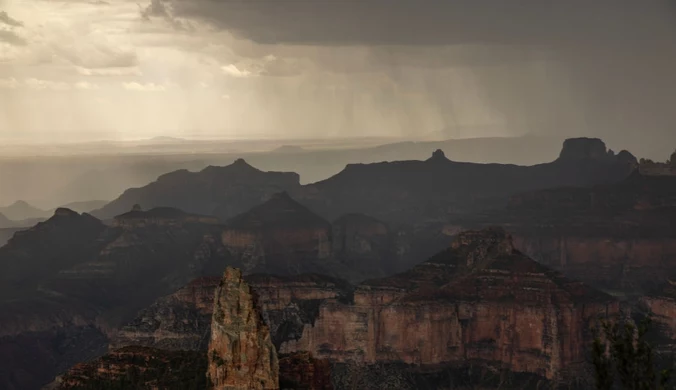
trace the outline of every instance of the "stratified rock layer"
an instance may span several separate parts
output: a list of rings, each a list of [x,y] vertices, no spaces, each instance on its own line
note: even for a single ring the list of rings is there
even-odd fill
[[[461,364],[465,362],[480,361],[499,365],[515,372],[531,373],[550,379],[563,379],[570,369],[583,365],[586,359],[586,345],[590,342],[589,325],[599,316],[615,315],[620,308],[613,298],[581,283],[571,281],[537,263],[514,249],[510,237],[501,228],[476,232],[466,232],[459,235],[452,247],[406,273],[387,278],[365,282],[355,291],[353,305],[331,300],[322,302],[315,325],[306,325],[301,339],[282,343],[279,352],[309,351],[318,358],[338,362],[357,361],[367,365],[379,363],[403,363],[430,366]]]
[[[240,270],[228,267],[216,292],[208,356],[209,360],[208,375],[215,389],[223,389],[234,390],[238,389],[265,390],[279,389],[279,365],[276,352],[271,339],[269,330],[256,306],[256,300],[248,284],[244,281]]]
[[[215,291],[222,278],[206,277],[197,279],[170,295],[160,298],[148,308],[140,311],[137,317],[123,328],[114,338],[111,349],[137,345],[170,350],[207,350],[210,336]],[[274,345],[278,346],[284,341],[300,338],[305,324],[312,324],[318,315],[319,304],[327,299],[347,299],[352,289],[346,282],[323,275],[307,274],[287,277],[256,274],[243,277],[256,293],[257,304],[269,328]]]
[[[231,387],[270,373],[268,353],[275,349],[285,356],[280,379],[324,388],[328,374],[334,387],[366,386],[370,388],[420,388],[420,383],[436,383],[462,374],[468,364],[480,367],[499,367],[514,374],[556,381],[567,381],[585,369],[591,340],[590,327],[599,317],[613,317],[619,314],[619,304],[615,299],[582,283],[572,281],[532,260],[514,248],[511,237],[501,228],[459,233],[451,247],[405,273],[386,278],[367,281],[354,288],[339,280],[319,275],[284,276],[250,275],[243,282],[239,272],[228,270],[216,294],[210,351],[212,377]],[[193,326],[181,313],[185,304],[191,307],[189,313],[205,313],[192,298],[179,302],[187,292],[180,290],[173,299],[163,299],[164,310],[155,310],[157,324],[148,329],[149,334],[137,333],[138,340],[151,340],[154,346],[171,344],[174,339],[162,330]],[[376,368],[404,374],[384,380]],[[204,324],[194,328],[193,338],[182,335],[182,339],[195,339],[204,329]],[[206,289],[213,288],[214,280],[195,282]],[[226,372],[236,376],[226,381]],[[213,351],[225,351],[223,355],[213,355]]]
[[[676,233],[673,222],[676,218],[676,177],[664,176],[647,176],[635,171],[630,177],[618,183],[587,188],[562,188],[521,194],[512,198],[509,209],[485,217],[487,223],[507,225],[514,236],[515,246],[534,259],[571,277],[588,283],[595,287],[628,293],[643,293],[670,277],[674,278],[674,271],[676,264]]]

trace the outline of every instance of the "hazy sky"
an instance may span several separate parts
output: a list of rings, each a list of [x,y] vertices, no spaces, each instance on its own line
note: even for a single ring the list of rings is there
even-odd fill
[[[65,0],[0,0],[0,141],[135,138],[156,136],[267,135],[276,136],[397,135],[408,136],[448,129],[447,135],[459,137],[532,133],[600,136],[676,144],[676,8],[666,0],[168,0]]]

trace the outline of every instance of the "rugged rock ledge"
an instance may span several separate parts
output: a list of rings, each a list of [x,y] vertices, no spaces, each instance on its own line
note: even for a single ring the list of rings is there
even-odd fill
[[[216,390],[236,390],[240,389],[263,390],[272,390],[279,389],[279,364],[276,351],[271,339],[269,328],[265,323],[257,306],[256,299],[248,284],[244,281],[240,269],[227,268],[223,277],[216,290],[208,356],[209,360],[208,375]]]
[[[530,259],[514,248],[511,236],[499,228],[459,233],[451,247],[405,273],[365,282],[355,288],[339,280],[317,275],[277,277],[266,275],[250,275],[243,280],[239,271],[229,270],[215,295],[222,308],[215,307],[210,350],[211,369],[216,370],[222,358],[223,370],[211,375],[223,384],[242,383],[261,376],[270,387],[275,358],[270,356],[275,350],[284,356],[279,362],[284,380],[301,380],[323,386],[326,366],[330,367],[331,386],[338,388],[367,385],[376,388],[385,383],[392,388],[433,388],[441,380],[468,381],[467,366],[504,370],[515,378],[527,377],[536,381],[557,382],[574,380],[586,366],[587,348],[591,341],[590,328],[597,319],[618,316],[620,311],[619,303],[612,297],[579,282],[572,281]],[[295,355],[293,361],[318,374],[305,376],[286,360],[288,355]],[[386,383],[374,367],[404,374],[392,376]],[[167,322],[154,330],[169,327],[181,317],[166,315],[159,322]],[[229,381],[225,381],[226,372],[246,372]],[[257,307],[263,313],[259,319],[254,313]],[[245,361],[235,351],[247,354]],[[212,356],[213,350],[226,352]]]
[[[283,343],[279,352],[309,351],[318,358],[338,362],[358,361],[366,365],[380,363],[403,363],[421,365],[451,365],[469,361],[496,363],[515,372],[529,373],[553,380],[563,379],[571,368],[585,364],[586,345],[590,342],[589,327],[597,318],[619,314],[619,304],[610,296],[577,282],[571,281],[539,264],[514,249],[510,236],[501,229],[489,229],[479,232],[461,233],[450,248],[408,272],[388,278],[364,282],[354,293],[354,305],[331,300],[324,301],[320,306],[318,318],[313,325],[306,325],[301,338]]]

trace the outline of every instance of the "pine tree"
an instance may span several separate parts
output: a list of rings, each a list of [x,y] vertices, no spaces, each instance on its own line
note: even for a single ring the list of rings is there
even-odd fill
[[[647,317],[636,326],[630,322],[612,323],[605,321],[601,323],[602,333],[597,330],[592,348],[592,360],[596,376],[596,389],[601,390],[665,390],[670,381],[672,369],[667,369],[656,372],[656,354],[653,347],[645,338],[651,322],[651,318]]]

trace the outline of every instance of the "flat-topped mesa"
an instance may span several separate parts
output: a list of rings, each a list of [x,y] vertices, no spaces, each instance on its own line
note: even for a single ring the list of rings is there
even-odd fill
[[[219,224],[219,220],[215,217],[186,213],[178,209],[167,207],[157,207],[147,211],[141,210],[139,205],[135,205],[131,211],[117,216],[113,219],[112,226],[126,228],[134,228],[143,227],[151,225],[168,226],[170,225],[175,226],[187,223]]]
[[[601,139],[584,137],[580,138],[571,138],[564,141],[563,146],[558,161],[570,162],[577,161],[595,161],[611,163],[622,163],[626,164],[637,165],[637,160],[632,154],[625,150],[616,155],[612,150],[607,149],[606,145]]]
[[[318,269],[303,269],[302,264],[309,265],[317,260],[329,258],[331,249],[330,238],[331,224],[291,198],[285,191],[271,196],[269,200],[229,220],[222,234],[222,241],[235,257],[242,259],[244,269],[247,273],[258,272],[270,272],[283,274],[321,271]]]
[[[208,376],[216,390],[250,389],[255,390],[279,390],[279,365],[276,351],[271,339],[269,329],[263,319],[254,294],[248,284],[244,281],[240,270],[228,267],[216,291],[208,356]]]
[[[605,144],[601,139],[583,137],[581,138],[574,138],[566,139],[563,144],[563,147],[560,153],[559,159],[568,161],[583,160],[608,160],[609,154]]]

